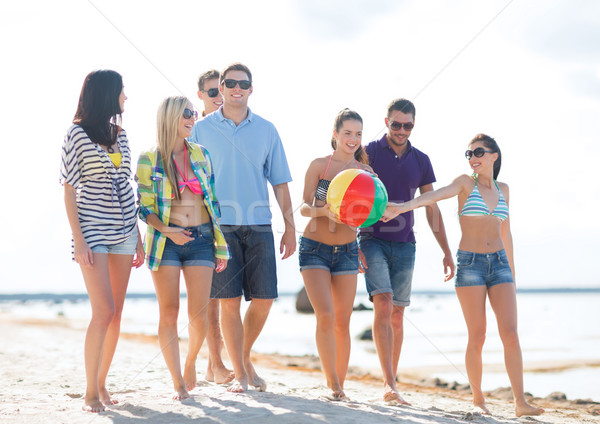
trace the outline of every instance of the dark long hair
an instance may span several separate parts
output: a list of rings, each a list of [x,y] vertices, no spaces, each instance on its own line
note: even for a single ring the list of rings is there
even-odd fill
[[[338,134],[340,130],[344,121],[349,120],[357,120],[362,124],[363,122],[362,117],[358,113],[347,108],[345,108],[339,112],[335,119],[334,124],[334,129]],[[354,158],[359,162],[364,164],[368,164],[368,157],[362,145],[361,144],[354,154]],[[333,136],[331,140],[331,145],[334,150],[338,149],[337,148],[337,142]]]
[[[498,159],[494,162],[493,171],[493,178],[497,179],[500,171],[501,165],[501,152],[496,140],[489,136],[484,134],[478,134],[473,138],[469,144],[470,145],[476,142],[482,142],[485,147],[486,148],[498,154]]]
[[[119,100],[123,87],[123,82],[120,74],[111,70],[97,70],[89,73],[85,78],[79,99],[77,110],[74,117],[73,123],[81,126],[92,141],[98,144],[106,146],[112,145],[117,141],[118,133],[120,129],[122,112]]]

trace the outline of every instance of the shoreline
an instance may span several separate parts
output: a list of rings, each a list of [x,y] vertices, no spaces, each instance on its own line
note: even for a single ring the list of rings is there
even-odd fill
[[[94,416],[80,411],[84,387],[83,344],[85,334],[79,322],[59,318],[50,320],[19,318],[0,313],[0,327],[5,341],[0,349],[0,375],[6,387],[0,397],[0,421],[31,424],[53,422],[115,422],[127,422],[144,417],[149,424],[185,422],[194,418],[212,418],[212,422],[231,422],[248,417],[265,422],[291,423],[296,422],[392,422],[402,418],[405,422],[434,423],[456,423],[464,421],[502,423],[515,421],[510,390],[500,389],[488,392],[489,404],[494,416],[486,417],[471,413],[470,393],[462,387],[435,379],[429,382],[415,381],[402,374],[398,387],[403,396],[412,403],[411,407],[386,406],[380,399],[382,394],[381,379],[376,370],[350,367],[345,387],[351,402],[331,402],[321,399],[326,389],[318,358],[313,356],[292,356],[273,354],[253,354],[253,362],[269,384],[266,394],[250,390],[242,394],[230,394],[225,388],[203,381],[207,353],[206,346],[201,350],[197,368],[199,384],[189,401],[177,402],[170,399],[172,386],[155,336],[123,333],[108,377],[108,387],[121,402],[109,411]],[[546,414],[532,419],[548,423],[573,423],[600,421],[600,402],[569,400],[557,396],[531,399],[535,404],[546,409]],[[188,343],[181,341],[182,356]]]

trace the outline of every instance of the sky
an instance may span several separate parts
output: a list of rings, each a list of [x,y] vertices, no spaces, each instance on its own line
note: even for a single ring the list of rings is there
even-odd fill
[[[284,143],[294,181],[290,185],[294,207],[300,207],[305,170],[312,159],[330,154],[329,142],[336,113],[347,106],[364,118],[363,145],[383,134],[387,103],[400,96],[413,100],[418,111],[410,142],[430,156],[437,177],[436,188],[469,171],[464,155],[468,141],[480,131],[495,137],[504,153],[500,179],[511,189],[511,223],[518,287],[600,287],[595,263],[600,255],[600,224],[595,216],[600,206],[600,186],[597,173],[600,154],[600,3],[590,0],[417,1],[381,0],[308,0],[203,2],[42,0],[10,1],[0,5],[1,115],[3,124],[4,182],[0,222],[4,223],[0,248],[0,293],[29,292],[83,292],[84,288],[79,268],[70,261],[70,234],[58,175],[62,139],[72,120],[85,75],[96,68],[114,69],[123,75],[127,99],[123,121],[134,156],[155,144],[156,110],[163,97],[185,94],[201,110],[196,94],[198,74],[240,60],[253,71],[254,91],[248,102],[252,110],[275,124]],[[452,283],[443,283],[441,255],[421,210],[416,212],[417,256],[413,290],[451,290]],[[302,285],[296,256],[277,264],[281,291],[297,291]],[[455,252],[460,238],[456,199],[440,202],[451,248]],[[134,270],[129,290],[139,292],[154,291],[148,269]],[[275,205],[273,226],[277,244],[284,226]],[[295,213],[299,234],[307,220]]]

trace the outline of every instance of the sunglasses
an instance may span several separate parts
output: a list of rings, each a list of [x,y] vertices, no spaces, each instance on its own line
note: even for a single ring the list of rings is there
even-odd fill
[[[187,108],[185,108],[183,112],[183,117],[184,119],[188,119],[192,118],[195,120],[197,120],[198,116],[198,112],[197,111],[193,111]]]
[[[206,93],[207,93],[210,98],[213,98],[219,95],[219,89],[217,88],[211,88],[207,90],[200,90],[201,92]]]
[[[485,153],[494,153],[496,152],[490,150],[486,150],[481,147],[479,147],[473,150],[467,150],[465,153],[465,157],[469,160],[474,156],[478,158],[479,158],[483,157]]]
[[[405,123],[395,122],[397,121],[393,121],[389,122],[389,125],[392,130],[397,131],[403,128],[407,131],[411,131],[414,127],[414,123],[410,122]]]
[[[235,88],[236,85],[239,85],[240,89],[244,90],[248,90],[251,86],[252,85],[250,81],[246,80],[245,80],[224,79],[223,83],[227,88],[231,89]]]

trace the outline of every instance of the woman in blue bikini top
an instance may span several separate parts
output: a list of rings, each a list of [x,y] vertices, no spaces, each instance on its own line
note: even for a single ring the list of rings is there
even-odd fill
[[[457,196],[460,213],[459,218],[462,235],[459,245],[456,289],[468,330],[468,342],[466,352],[466,366],[473,397],[473,403],[478,413],[490,415],[481,388],[482,362],[482,351],[486,330],[486,298],[488,297],[495,313],[499,332],[503,344],[506,369],[510,379],[515,403],[515,413],[517,417],[525,415],[541,415],[545,410],[531,405],[525,400],[523,385],[523,364],[517,329],[517,318],[515,272],[513,254],[513,244],[509,220],[509,189],[507,185],[496,181],[501,166],[501,153],[495,139],[480,133],[470,143],[465,155],[473,172],[472,175],[461,175],[449,185],[438,190],[428,192],[404,204],[390,203],[382,219],[386,222],[401,213],[445,199]]]

